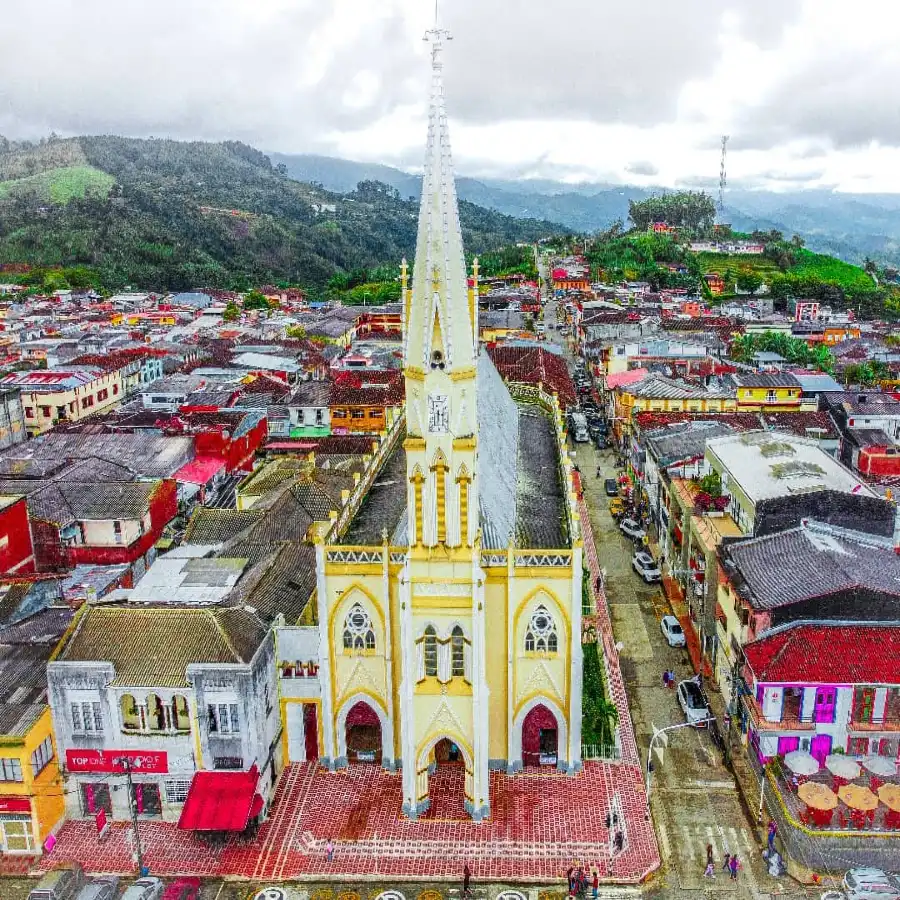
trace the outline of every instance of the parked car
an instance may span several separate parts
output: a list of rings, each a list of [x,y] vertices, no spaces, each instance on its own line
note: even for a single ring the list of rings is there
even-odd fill
[[[656,562],[653,558],[651,554],[645,551],[639,551],[632,556],[632,566],[636,573],[648,584],[657,582],[661,580],[661,572]]]
[[[85,881],[83,869],[78,865],[72,865],[55,869],[45,873],[35,887],[28,893],[28,900],[75,900]]]
[[[643,540],[646,534],[639,522],[632,518],[625,518],[619,525],[620,530],[627,536],[635,540]]]
[[[623,499],[619,497],[614,497],[609,502],[609,510],[611,515],[616,518],[625,514],[625,503]]]
[[[678,684],[676,693],[678,701],[688,722],[699,726],[712,716],[707,702],[699,686],[695,680],[685,680]]]
[[[120,900],[161,900],[164,889],[163,881],[159,878],[155,877],[143,877],[132,883],[124,892],[121,896]]]
[[[604,486],[605,492],[608,497],[618,497],[618,484],[615,478],[607,478],[604,482]]]
[[[842,885],[848,900],[893,900],[900,900],[900,877],[886,873],[882,870],[872,867],[862,867],[852,869],[845,874]]]
[[[181,877],[167,885],[162,896],[162,900],[199,900],[201,884],[200,879],[196,877]]]
[[[661,630],[666,640],[670,647],[682,647],[686,646],[686,638],[683,630],[677,618],[672,615],[665,615],[661,621]]]
[[[112,875],[100,876],[90,879],[81,889],[77,896],[77,900],[114,900],[117,895],[120,880],[118,876]]]
[[[606,438],[602,432],[598,434],[595,442],[596,444],[597,450],[601,451],[609,449],[609,444]]]

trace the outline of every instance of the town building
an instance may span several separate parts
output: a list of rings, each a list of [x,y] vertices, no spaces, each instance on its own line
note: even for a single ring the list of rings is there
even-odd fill
[[[142,819],[178,821],[191,806],[191,830],[214,830],[216,811],[208,796],[229,785],[234,772],[245,772],[253,783],[247,795],[228,797],[228,806],[245,825],[263,817],[282,763],[272,630],[244,608],[166,608],[164,602],[144,608],[124,604],[100,607],[84,606],[70,634],[47,667],[49,699],[65,785],[65,804],[68,818],[94,818],[102,810],[109,820],[131,820],[131,804]],[[134,788],[129,797],[128,771]]]
[[[755,373],[734,373],[730,377],[736,389],[737,410],[742,411],[785,411],[798,410],[801,405],[802,388],[797,378],[789,373],[779,372],[761,372]]]
[[[106,372],[98,368],[84,367],[73,367],[15,373],[5,376],[0,384],[5,388],[14,388],[20,390],[26,430],[32,435],[45,433],[61,422],[75,421],[108,410],[122,401],[124,395],[120,371]]]

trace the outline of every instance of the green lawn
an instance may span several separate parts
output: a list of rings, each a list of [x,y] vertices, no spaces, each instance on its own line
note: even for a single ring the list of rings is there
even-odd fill
[[[735,273],[748,269],[758,274],[765,279],[781,272],[774,261],[760,254],[735,254],[731,255],[712,253],[699,253],[697,256],[704,274],[712,272],[723,274],[727,268]]]
[[[845,288],[855,288],[863,290],[874,290],[874,283],[871,277],[861,268],[832,257],[811,252],[807,250],[796,252],[797,264],[789,270],[791,274],[801,276],[818,276],[822,281],[836,282]]]
[[[64,204],[75,198],[82,199],[87,196],[100,197],[107,197],[115,183],[114,177],[102,171],[88,166],[75,166],[50,170],[23,178],[0,182],[0,198],[21,193],[33,193],[48,202],[56,204]]]

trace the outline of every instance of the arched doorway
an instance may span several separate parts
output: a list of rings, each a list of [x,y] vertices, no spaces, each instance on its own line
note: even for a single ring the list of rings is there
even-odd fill
[[[469,749],[450,737],[445,736],[424,747],[420,752],[417,770],[417,801],[420,809],[425,806],[424,818],[456,820],[467,817],[472,807],[473,779],[473,763]]]
[[[525,718],[522,724],[522,755],[523,765],[528,766],[551,765],[556,767],[558,760],[558,747],[559,737],[556,717],[544,704],[538,704],[532,708]]]
[[[351,762],[375,762],[380,763],[382,759],[382,741],[381,722],[376,712],[367,702],[360,700],[351,707],[347,714],[346,721],[346,739],[347,759]]]

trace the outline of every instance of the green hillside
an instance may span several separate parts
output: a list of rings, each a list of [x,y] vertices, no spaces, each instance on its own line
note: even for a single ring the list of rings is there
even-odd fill
[[[292,179],[255,148],[236,142],[213,143],[131,139],[101,136],[52,141],[30,148],[0,140],[0,173],[10,185],[0,193],[0,263],[23,263],[40,266],[86,266],[96,271],[105,286],[117,289],[129,283],[150,289],[239,288],[266,282],[300,284],[312,290],[323,289],[334,275],[376,269],[414,255],[419,204],[401,199],[395,190],[377,182],[362,182],[352,194],[341,195]],[[531,242],[560,229],[550,223],[512,218],[468,203],[460,203],[460,216],[467,250],[481,254],[520,241]],[[18,186],[25,180],[33,189]]]
[[[104,172],[89,166],[74,166],[49,170],[30,176],[0,182],[0,198],[23,194],[30,195],[43,202],[58,204],[64,204],[73,199],[83,199],[87,197],[107,198],[115,183],[115,178]]]

